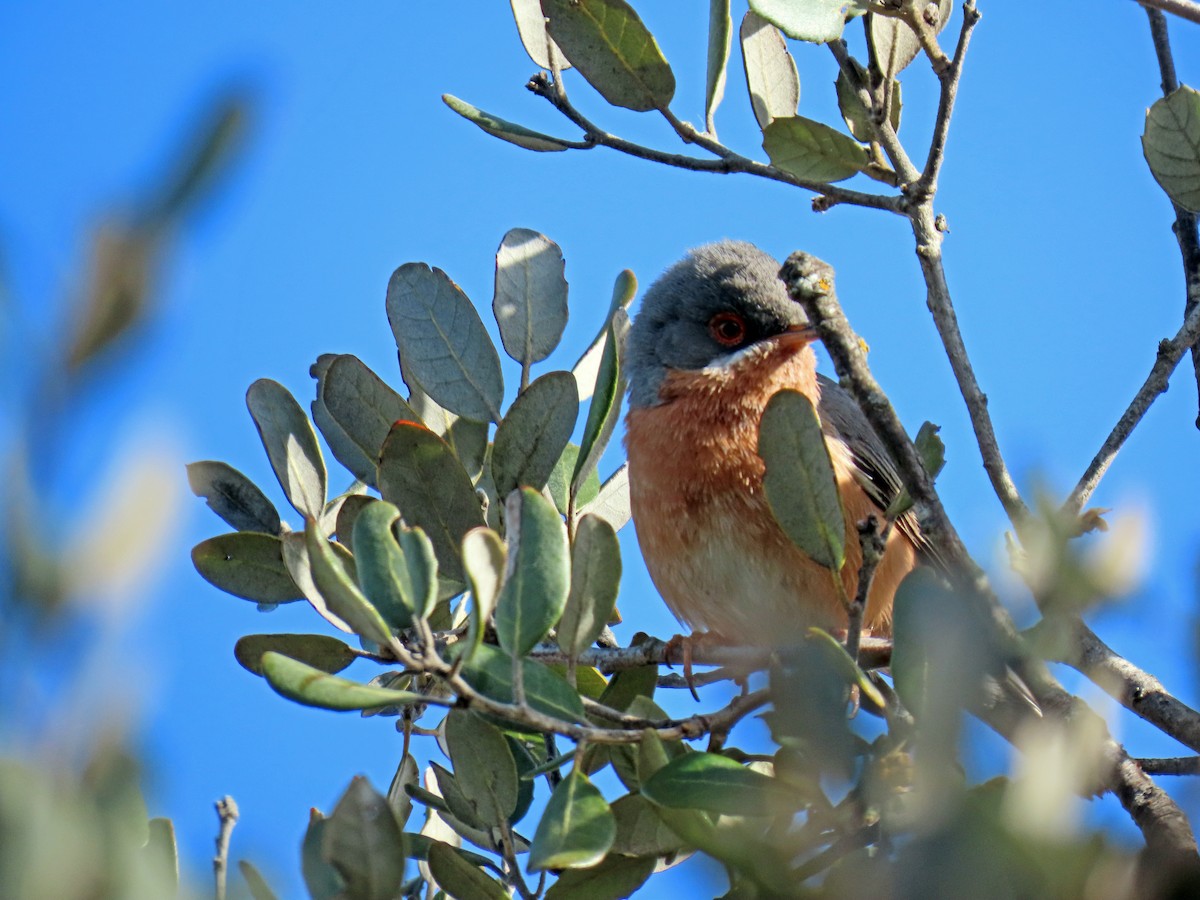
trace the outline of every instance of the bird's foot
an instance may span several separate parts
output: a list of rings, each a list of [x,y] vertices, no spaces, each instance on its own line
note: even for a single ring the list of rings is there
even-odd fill
[[[712,632],[694,632],[689,635],[675,634],[666,644],[664,655],[670,665],[677,653],[684,669],[684,677],[693,698],[699,703],[699,698],[694,681],[693,660],[697,649],[704,650],[724,646],[725,642]]]

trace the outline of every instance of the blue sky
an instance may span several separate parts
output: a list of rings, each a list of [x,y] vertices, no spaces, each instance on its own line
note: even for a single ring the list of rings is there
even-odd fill
[[[834,263],[846,312],[871,346],[871,365],[913,432],[925,418],[941,424],[949,462],[938,483],[949,512],[979,559],[999,570],[1004,526],[929,317],[905,221],[849,207],[814,216],[805,194],[778,184],[669,170],[604,151],[536,155],[493,140],[449,111],[438,98],[444,91],[529,126],[573,137],[554,112],[522,88],[531,72],[505,3],[474,4],[449,16],[445,4],[367,2],[338,10],[322,4],[159,4],[146,1],[103,6],[74,2],[0,6],[0,241],[13,305],[46,341],[60,325],[60,304],[78,276],[85,229],[102,212],[139,196],[212,95],[238,84],[257,98],[253,129],[243,162],[181,236],[155,313],[134,356],[107,370],[103,388],[79,399],[84,451],[71,455],[64,499],[78,506],[127,433],[169,442],[184,460],[222,458],[246,472],[282,503],[243,400],[246,386],[263,375],[284,382],[306,405],[313,390],[307,367],[322,352],[353,352],[395,384],[399,381],[382,299],[392,269],[418,259],[447,270],[490,319],[493,253],[509,227],[531,227],[557,240],[566,256],[572,312],[564,345],[550,362],[568,368],[597,329],[616,273],[631,267],[644,285],[688,248],[723,236],[752,240],[779,257],[801,247]],[[1160,91],[1144,13],[1133,3],[1039,5],[982,2],[938,205],[950,222],[945,261],[960,320],[1004,450],[1023,490],[1068,491],[1152,364],[1157,341],[1177,330],[1184,300],[1168,203],[1148,174],[1139,144],[1145,110]],[[289,896],[299,893],[298,848],[310,805],[328,810],[353,774],[363,772],[384,789],[399,757],[399,739],[387,721],[314,711],[289,704],[235,664],[232,643],[246,632],[319,630],[317,617],[298,603],[267,616],[203,583],[190,566],[188,548],[224,526],[189,496],[160,574],[136,620],[108,649],[104,681],[148,754],[150,812],[174,818],[186,856],[202,877],[215,831],[214,799],[231,792],[243,808],[233,856],[253,859]],[[1199,543],[1195,388],[1182,368],[1107,475],[1094,504],[1145,515],[1151,537],[1150,571],[1129,596],[1094,618],[1103,637],[1195,705],[1194,624]],[[646,0],[637,4],[678,75],[675,113],[696,122],[702,117],[706,11]],[[621,638],[641,629],[665,636],[677,629],[642,570],[628,529]],[[822,48],[792,45],[802,81],[800,113],[837,124],[832,57]],[[933,76],[919,62],[905,74],[902,137],[914,156],[923,153],[936,101]],[[608,130],[674,150],[666,124],[608,107],[575,77],[572,98]],[[718,126],[723,141],[750,155],[762,154],[736,56]],[[1200,29],[1171,22],[1181,80],[1200,83]],[[1174,755],[1179,749],[1128,716],[1118,716],[1120,734],[1137,755]],[[999,745],[984,738],[977,766],[996,768]],[[1167,785],[1194,814],[1200,797],[1178,781]],[[1130,836],[1108,800],[1092,805]],[[694,877],[684,866],[660,886]]]

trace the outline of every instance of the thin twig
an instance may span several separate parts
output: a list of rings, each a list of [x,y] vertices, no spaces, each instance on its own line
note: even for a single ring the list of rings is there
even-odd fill
[[[1190,756],[1186,757],[1162,758],[1135,758],[1133,761],[1140,766],[1147,775],[1188,776],[1200,775],[1200,756]]]
[[[862,558],[855,597],[849,608],[847,633],[845,645],[848,654],[857,662],[862,638],[862,623],[875,573],[884,556],[895,519],[888,519],[880,530],[878,517],[870,514],[865,521],[858,524],[858,529]]]
[[[1193,2],[1193,0],[1137,0],[1139,4],[1148,9],[1160,10],[1172,14],[1189,21],[1200,24],[1200,3]]]
[[[939,174],[944,158],[950,122],[952,117],[965,57],[972,32],[982,15],[974,5],[974,0],[967,0],[963,7],[964,18],[952,62],[942,75],[942,86],[939,97],[939,104],[932,138],[924,169],[918,183],[917,196],[932,195],[936,193]]]
[[[215,806],[219,819],[219,831],[216,840],[216,854],[213,859],[213,865],[215,881],[215,900],[225,900],[227,893],[227,875],[229,846],[232,832],[239,818],[239,809],[233,797],[227,795],[216,802]]]

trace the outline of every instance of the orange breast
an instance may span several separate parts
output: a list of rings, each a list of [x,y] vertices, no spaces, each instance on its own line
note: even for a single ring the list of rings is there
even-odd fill
[[[763,463],[756,451],[759,420],[769,398],[781,388],[800,390],[816,400],[818,393],[812,349],[768,344],[755,349],[732,368],[669,373],[660,391],[663,404],[629,411],[626,442],[629,461],[632,510],[637,534],[650,573],[665,601],[679,619],[693,629],[711,631],[737,642],[770,645],[794,642],[806,626],[845,627],[846,615],[830,571],[816,564],[786,537],[774,520],[762,490]],[[877,509],[850,474],[850,463],[843,447],[830,446],[847,517],[846,564],[840,577],[848,596],[854,597],[861,557],[855,523]],[[890,632],[891,603],[897,583],[915,565],[915,550],[895,531],[873,585],[864,624],[876,633]]]

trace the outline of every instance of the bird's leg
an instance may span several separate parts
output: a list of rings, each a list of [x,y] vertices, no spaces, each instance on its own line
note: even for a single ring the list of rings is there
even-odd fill
[[[664,651],[664,657],[669,663],[677,651],[680,655],[683,668],[685,681],[691,694],[696,701],[700,701],[694,682],[693,660],[697,649],[703,650],[722,646],[726,643],[718,635],[705,631],[700,631],[688,635],[676,634],[667,641]]]

